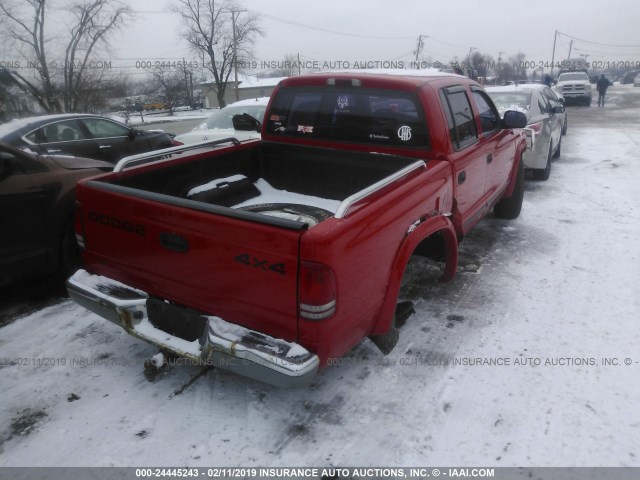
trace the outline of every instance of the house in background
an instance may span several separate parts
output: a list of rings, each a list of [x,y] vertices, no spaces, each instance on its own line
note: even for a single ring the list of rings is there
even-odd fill
[[[43,113],[43,111],[32,96],[23,92],[16,87],[10,86],[0,96],[0,123],[6,122],[16,118],[31,116]]]
[[[239,100],[270,96],[277,84],[286,77],[266,78],[257,79],[256,77],[246,76],[241,78],[238,84],[238,88]],[[219,108],[214,82],[205,82],[200,84],[204,101],[204,108]],[[235,81],[229,81],[226,88],[225,97],[227,105],[236,101],[236,85]]]

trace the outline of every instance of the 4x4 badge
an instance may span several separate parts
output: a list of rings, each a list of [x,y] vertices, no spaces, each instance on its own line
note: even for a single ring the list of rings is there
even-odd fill
[[[257,268],[266,271],[271,271],[283,275],[286,273],[284,263],[275,263],[271,264],[266,260],[261,260],[254,257],[248,254],[242,254],[235,257],[234,260],[240,263],[248,266],[253,268]]]

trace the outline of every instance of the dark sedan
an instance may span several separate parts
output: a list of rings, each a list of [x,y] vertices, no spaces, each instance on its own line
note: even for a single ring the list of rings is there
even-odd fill
[[[114,163],[127,156],[165,148],[173,146],[172,138],[164,132],[156,131],[142,131],[131,128],[110,118],[87,114],[60,114],[16,119],[4,124],[0,125],[0,141],[17,147],[21,149],[41,154],[51,154],[55,155],[66,154],[102,160]]]
[[[23,278],[51,273],[57,270],[65,275],[77,264],[77,250],[73,225],[76,182],[81,179],[112,170],[113,164],[91,159],[66,156],[44,156],[31,153],[0,143],[0,222],[2,234],[0,238],[0,286]]]

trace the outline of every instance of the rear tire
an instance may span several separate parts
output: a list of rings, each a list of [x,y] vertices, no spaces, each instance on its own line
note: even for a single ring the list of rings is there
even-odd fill
[[[533,179],[541,181],[547,181],[550,176],[551,168],[552,152],[550,144],[546,165],[544,169],[537,169],[533,170]]]
[[[522,157],[519,162],[517,175],[515,181],[516,183],[512,195],[508,198],[501,199],[494,207],[494,213],[497,217],[505,219],[515,219],[520,215],[523,201],[524,191],[524,167]]]
[[[553,156],[553,158],[559,158],[561,154],[561,137],[560,139],[557,148]]]
[[[65,280],[75,273],[82,265],[79,248],[76,240],[73,220],[69,221],[65,229],[64,235],[61,242],[59,255],[60,261],[58,271],[60,276],[64,278]]]

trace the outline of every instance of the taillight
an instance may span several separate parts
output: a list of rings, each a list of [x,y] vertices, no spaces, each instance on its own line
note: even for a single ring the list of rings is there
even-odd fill
[[[85,249],[86,245],[85,238],[85,234],[83,218],[83,211],[82,204],[76,201],[75,206],[75,222],[74,226],[76,241],[78,245],[81,249]]]
[[[321,320],[332,316],[336,310],[336,280],[331,270],[327,267],[320,264],[309,262],[302,262],[301,265],[299,281],[299,313],[301,317],[311,320]]]
[[[541,133],[543,129],[543,122],[539,122],[537,123],[531,124],[527,126],[527,128],[533,130],[533,132],[537,135]]]

